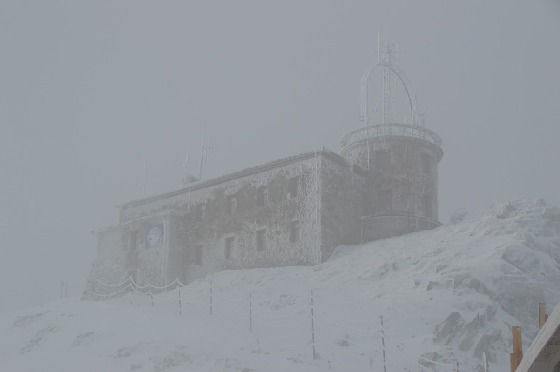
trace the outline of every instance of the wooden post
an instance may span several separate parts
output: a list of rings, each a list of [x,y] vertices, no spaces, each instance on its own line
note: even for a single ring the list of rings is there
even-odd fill
[[[311,329],[312,343],[312,347],[313,359],[316,359],[315,339],[314,324],[314,307],[313,290],[311,290],[310,295],[310,301],[311,321]]]
[[[182,307],[181,294],[180,287],[176,288],[178,289],[178,301],[179,315],[182,316]]]
[[[252,332],[252,293],[249,293],[249,331]]]
[[[210,300],[209,298],[210,304],[210,315],[212,318],[213,314],[213,289],[212,280],[210,283]]]
[[[383,361],[384,372],[387,372],[386,361],[385,346],[384,327],[383,318],[384,317],[380,316],[381,330],[381,339],[382,343]]]
[[[523,356],[522,345],[521,330],[519,326],[512,326],[513,346],[513,351],[510,355],[510,362],[511,372],[515,372],[521,361]]]
[[[544,325],[548,318],[548,314],[546,312],[546,305],[543,303],[539,303],[538,316],[538,321],[539,329],[541,329]]]

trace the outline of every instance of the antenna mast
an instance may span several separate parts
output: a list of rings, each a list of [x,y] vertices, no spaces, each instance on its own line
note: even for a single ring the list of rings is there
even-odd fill
[[[391,81],[392,59],[392,46],[390,42],[384,42],[383,60],[384,64],[383,69],[383,123],[385,124],[390,123],[391,119]]]
[[[204,136],[204,126],[202,129],[201,154],[200,155],[199,171],[199,175],[198,179],[201,180],[202,180],[203,168],[203,164],[205,155]]]
[[[189,153],[187,150],[185,161],[183,167],[184,165],[184,176],[182,181],[183,185],[185,185],[189,183],[188,165],[189,165]]]
[[[144,156],[143,161],[143,171],[142,188],[142,197],[145,197],[146,195],[146,160]]]
[[[205,144],[204,137],[204,128],[203,126],[202,132],[202,136],[201,151],[199,169],[199,180],[202,180],[203,170],[203,165],[204,163],[207,159],[208,154],[212,148],[209,145]]]

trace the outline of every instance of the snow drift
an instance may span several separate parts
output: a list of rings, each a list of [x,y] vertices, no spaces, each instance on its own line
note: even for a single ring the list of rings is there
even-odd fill
[[[113,298],[100,301],[70,300],[49,305],[24,314],[0,314],[0,369],[14,371],[125,371],[267,371],[382,370],[384,363],[389,371],[456,371],[481,371],[485,357],[493,370],[508,369],[512,325],[521,325],[525,351],[537,332],[536,317],[538,302],[545,302],[550,312],[560,299],[560,288],[552,284],[560,281],[560,209],[539,200],[500,203],[477,215],[459,210],[448,224],[436,229],[351,247],[339,247],[328,262],[317,266],[225,271],[176,289],[153,296],[124,291]]]

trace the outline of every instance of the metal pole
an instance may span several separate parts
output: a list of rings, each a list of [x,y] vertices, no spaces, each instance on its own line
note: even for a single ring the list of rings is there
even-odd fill
[[[179,311],[179,315],[182,316],[182,309],[181,292],[179,287],[178,289],[178,303]]]
[[[384,331],[384,327],[383,318],[381,315],[380,319],[381,323],[382,345],[382,352],[383,360],[384,372],[387,372],[386,363],[386,351],[385,346]]]
[[[249,296],[249,331],[252,332],[252,293],[250,293]]]
[[[489,372],[487,356],[486,357],[486,352],[483,353],[484,368],[484,372]]]
[[[209,300],[210,308],[210,315],[212,318],[213,314],[213,289],[212,280],[210,283],[210,296]]]
[[[310,295],[311,293],[310,301],[311,321],[311,329],[312,341],[312,345],[313,359],[316,359],[315,339],[314,324],[314,305],[313,290],[311,290]]]

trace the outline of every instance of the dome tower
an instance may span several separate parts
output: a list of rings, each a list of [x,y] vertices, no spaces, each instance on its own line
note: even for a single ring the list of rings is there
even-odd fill
[[[346,134],[341,141],[341,155],[360,168],[365,177],[364,200],[361,222],[362,226],[362,241],[367,241],[395,236],[414,231],[430,229],[440,225],[438,221],[438,164],[443,155],[440,136],[424,126],[423,117],[419,114],[415,94],[406,76],[398,65],[398,47],[393,43],[386,42],[378,45],[378,62],[364,71],[361,82],[361,127]],[[405,114],[403,120],[397,120],[396,116]]]

